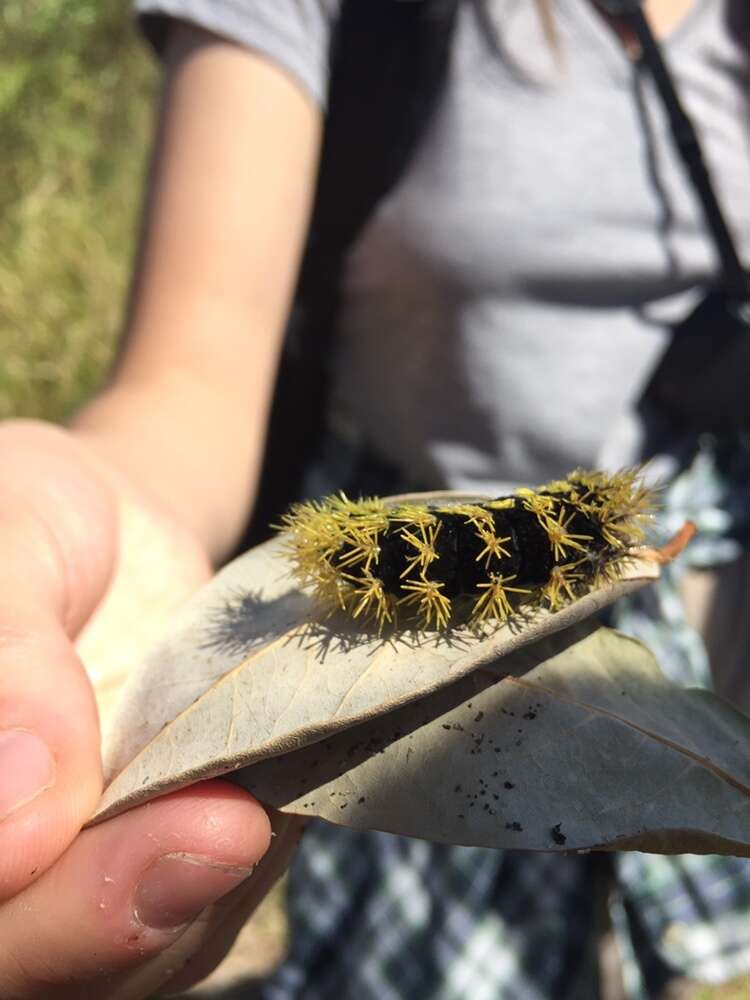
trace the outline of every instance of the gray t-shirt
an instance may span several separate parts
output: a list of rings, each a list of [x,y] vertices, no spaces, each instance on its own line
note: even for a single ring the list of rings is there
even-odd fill
[[[696,295],[689,290],[710,281],[717,265],[692,191],[670,142],[665,117],[649,83],[631,66],[617,40],[587,0],[557,0],[555,8],[563,65],[555,63],[530,0],[486,0],[506,56],[498,57],[479,26],[474,3],[461,4],[447,88],[407,174],[378,209],[352,252],[345,283],[335,394],[338,425],[360,436],[415,483],[488,492],[563,475],[576,466],[618,466],[639,458],[642,427],[633,407],[667,340],[666,323],[684,314]],[[745,259],[750,262],[750,15],[745,4],[724,0],[693,0],[692,10],[664,43],[681,94],[700,131],[707,159]],[[137,0],[148,33],[158,33],[160,13],[190,20],[245,44],[281,66],[324,106],[327,83],[327,48],[338,0]]]

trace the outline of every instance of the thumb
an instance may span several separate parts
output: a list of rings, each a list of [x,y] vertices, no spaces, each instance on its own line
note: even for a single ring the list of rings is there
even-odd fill
[[[101,788],[98,720],[92,691],[71,640],[104,594],[116,557],[116,520],[114,500],[87,462],[84,449],[63,431],[40,423],[14,422],[0,426],[0,563],[3,569],[0,591],[0,899],[12,896],[44,870],[64,851],[94,807]]]

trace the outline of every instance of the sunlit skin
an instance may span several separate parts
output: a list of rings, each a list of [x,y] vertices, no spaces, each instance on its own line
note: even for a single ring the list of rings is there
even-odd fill
[[[674,31],[689,12],[694,0],[644,0],[643,7],[656,37],[665,38]],[[633,57],[637,57],[639,50],[638,43],[624,26],[616,19],[607,18],[613,29],[621,39],[628,53]]]

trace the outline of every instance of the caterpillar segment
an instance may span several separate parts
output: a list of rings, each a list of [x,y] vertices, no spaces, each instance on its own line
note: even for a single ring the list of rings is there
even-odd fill
[[[380,629],[403,618],[422,627],[444,629],[458,623],[478,624],[487,621],[508,621],[520,607],[541,606],[555,611],[603,583],[616,579],[623,562],[644,539],[644,530],[653,508],[652,492],[642,483],[637,468],[612,474],[578,470],[564,480],[553,481],[535,490],[524,488],[511,495],[468,503],[423,505],[413,503],[390,507],[377,498],[352,501],[343,494],[294,506],[282,519],[295,576],[331,610],[342,609],[357,619],[374,621]]]

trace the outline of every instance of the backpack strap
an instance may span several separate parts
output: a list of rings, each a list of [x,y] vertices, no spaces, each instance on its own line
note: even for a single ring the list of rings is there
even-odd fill
[[[320,172],[312,220],[310,249],[312,254],[338,255],[350,247],[377,203],[395,184],[409,160],[430,117],[446,75],[458,0],[388,0],[365,4],[360,0],[344,0],[341,16],[333,36],[329,106],[323,142]]]
[[[703,213],[705,222],[721,268],[721,287],[739,299],[747,301],[750,291],[750,282],[741,262],[735,240],[717,196],[712,179],[704,158],[702,146],[693,123],[678,94],[673,76],[664,58],[662,45],[656,37],[640,0],[598,0],[601,7],[612,17],[620,20],[630,31],[640,45],[642,63],[649,70],[670,125],[674,144]]]
[[[253,516],[242,546],[259,543],[270,534],[269,526],[301,493],[304,474],[324,433],[344,259],[375,207],[402,175],[433,112],[448,70],[453,30],[460,0],[342,0],[341,12],[331,40],[329,97],[316,192],[307,242],[275,387],[259,488]]]

